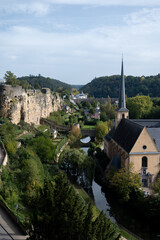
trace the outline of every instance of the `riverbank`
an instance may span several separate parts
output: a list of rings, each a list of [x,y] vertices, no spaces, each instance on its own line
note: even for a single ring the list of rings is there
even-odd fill
[[[92,202],[94,204],[93,207],[93,211],[94,219],[99,215],[100,211],[104,210],[102,209],[97,206],[96,205],[92,198],[90,197],[84,189],[79,186],[75,185],[73,185],[76,191],[87,204],[90,202]],[[134,237],[126,231],[123,227],[116,224],[116,227],[117,225],[118,229],[120,232],[122,236],[121,236],[120,240],[135,240],[139,239]],[[115,224],[115,223],[112,222],[111,218],[110,220],[112,223],[113,224]],[[92,183],[95,184],[95,182]],[[100,186],[99,187],[100,189]]]

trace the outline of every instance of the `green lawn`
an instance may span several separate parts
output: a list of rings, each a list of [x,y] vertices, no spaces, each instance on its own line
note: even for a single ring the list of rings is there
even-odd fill
[[[95,220],[98,216],[100,212],[100,211],[94,204],[94,203],[88,195],[84,190],[76,186],[74,186],[76,190],[84,200],[87,204],[91,202],[93,202],[93,210],[92,208],[93,212],[93,220]]]
[[[86,129],[93,130],[97,127],[94,125],[84,125],[82,128],[82,130],[88,130]]]
[[[128,233],[124,230],[120,228],[119,227],[120,233],[121,231],[122,236],[128,240],[136,240],[138,239],[134,237]]]
[[[25,134],[20,137],[19,140],[23,140],[22,139],[24,140],[29,139],[34,137],[36,135],[32,132]]]

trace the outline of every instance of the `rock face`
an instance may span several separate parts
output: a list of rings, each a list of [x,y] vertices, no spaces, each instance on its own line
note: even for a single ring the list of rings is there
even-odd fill
[[[45,118],[49,116],[51,112],[56,111],[61,109],[61,105],[62,101],[57,92],[55,95],[51,95],[50,89],[46,88],[43,88],[42,91],[33,89],[25,90],[24,88],[23,90],[21,86],[11,87],[13,86],[2,84],[4,85],[0,85],[0,117],[7,118],[13,123],[16,124],[23,120],[28,123],[33,123],[37,125],[41,124],[40,123],[40,118]]]

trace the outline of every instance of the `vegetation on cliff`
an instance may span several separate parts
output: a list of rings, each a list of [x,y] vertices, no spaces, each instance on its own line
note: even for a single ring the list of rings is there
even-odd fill
[[[47,77],[44,77],[39,74],[38,76],[31,75],[29,76],[25,76],[17,78],[15,74],[10,71],[6,71],[4,78],[6,84],[14,86],[20,85],[24,88],[28,89],[29,88],[41,89],[42,88],[50,88],[51,90],[52,91],[57,92],[61,92],[69,90],[71,90],[72,86],[58,80]]]
[[[71,85],[64,83],[58,80],[47,77],[44,77],[39,74],[38,76],[31,75],[29,76],[24,76],[17,79],[21,82],[26,81],[33,87],[36,88],[50,88],[51,90],[52,91],[57,92],[68,89],[70,90],[72,87]]]

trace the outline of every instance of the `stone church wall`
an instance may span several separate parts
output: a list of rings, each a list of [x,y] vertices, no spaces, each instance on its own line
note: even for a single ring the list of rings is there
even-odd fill
[[[61,105],[62,101],[58,94],[52,95],[49,88],[48,90],[47,88],[42,89],[42,92],[38,90],[31,89],[27,90],[23,89],[22,88],[21,86],[13,87],[9,85],[3,85],[0,85],[0,117],[9,118],[12,123],[16,124],[23,120],[28,123],[33,123],[37,125],[41,124],[40,123],[40,119],[41,117],[45,118],[49,116],[51,112],[56,111],[61,109]]]

